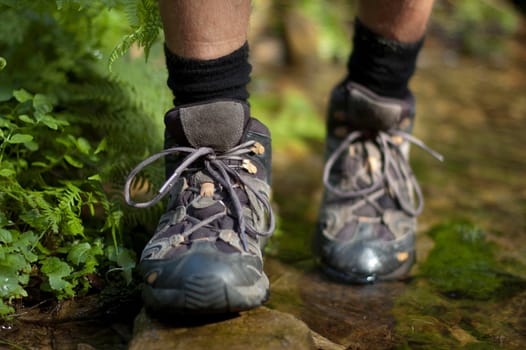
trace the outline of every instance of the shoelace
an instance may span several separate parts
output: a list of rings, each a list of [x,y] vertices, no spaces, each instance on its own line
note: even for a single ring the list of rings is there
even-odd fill
[[[351,132],[329,157],[324,168],[323,179],[324,186],[335,195],[343,199],[352,199],[360,197],[372,204],[376,198],[370,198],[372,194],[383,187],[386,183],[394,193],[404,211],[412,216],[417,216],[422,212],[424,203],[422,192],[420,187],[416,179],[406,158],[403,154],[399,144],[393,140],[393,136],[397,136],[409,142],[414,144],[427,152],[440,161],[443,161],[443,156],[429,147],[420,140],[405,132],[398,130],[390,130],[386,131],[378,131],[376,136],[377,145],[383,155],[383,166],[381,178],[367,187],[355,190],[347,191],[343,191],[330,183],[330,174],[334,165],[339,157],[343,154],[352,143],[360,138],[367,137],[363,131],[357,131]],[[412,184],[416,197],[416,203],[412,204],[407,197],[403,196],[399,193],[399,189],[396,185],[396,179],[408,180]],[[396,161],[396,157],[392,154],[396,152],[400,161]],[[391,174],[390,170],[395,174]]]
[[[244,249],[248,252],[247,233],[268,237],[275,229],[275,218],[268,198],[257,191],[236,171],[224,161],[243,161],[242,156],[251,152],[251,147],[255,145],[256,141],[248,141],[220,154],[216,153],[214,149],[207,147],[194,148],[190,147],[175,147],[166,149],[149,157],[137,165],[128,176],[124,188],[125,201],[131,206],[139,208],[146,208],[156,204],[169,193],[184,172],[189,170],[190,166],[198,160],[203,160],[204,166],[213,180],[218,182],[225,190],[232,201],[233,207],[233,213],[237,218],[239,226],[239,235]],[[188,154],[151,200],[144,202],[134,202],[131,198],[131,185],[137,174],[147,166],[161,158],[177,153],[184,153]],[[239,197],[235,191],[231,179],[253,193],[256,199],[261,202],[267,211],[268,219],[268,228],[262,232],[258,232],[255,228],[248,224],[245,219],[241,202]],[[223,212],[212,216],[198,223],[188,232],[183,233],[187,236],[198,228],[210,223],[228,214]]]

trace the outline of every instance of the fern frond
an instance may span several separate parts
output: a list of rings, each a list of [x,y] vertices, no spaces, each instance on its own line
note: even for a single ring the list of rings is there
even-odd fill
[[[140,33],[140,29],[136,29],[133,33],[129,34],[122,38],[120,43],[113,49],[109,57],[108,62],[108,68],[111,73],[112,70],[112,66],[115,61],[119,58],[125,55],[131,47],[133,43],[139,41]]]
[[[125,8],[129,23],[133,31],[129,34],[123,37],[120,43],[115,47],[110,55],[108,62],[108,66],[110,71],[113,63],[127,52],[134,43],[144,48],[145,58],[148,59],[151,48],[158,36],[162,25],[158,5],[158,1],[154,0],[133,0],[125,2]]]
[[[138,0],[124,0],[123,5],[123,9],[125,14],[128,21],[128,24],[133,27],[137,27],[140,25],[138,16],[137,15]]]

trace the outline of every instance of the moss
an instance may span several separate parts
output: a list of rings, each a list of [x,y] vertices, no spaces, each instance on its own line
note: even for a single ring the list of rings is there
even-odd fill
[[[503,266],[495,259],[495,246],[486,240],[486,236],[482,230],[471,224],[464,222],[455,222],[435,226],[428,234],[435,240],[435,245],[428,258],[419,269],[421,276],[427,278],[433,288],[449,297],[456,298],[466,298],[478,300],[497,299],[509,297],[526,286],[526,281],[505,271]]]
[[[396,320],[395,332],[398,343],[397,349],[511,349],[522,349],[522,343],[515,343],[513,339],[517,339],[518,333],[513,330],[518,328],[517,320],[510,317],[509,312],[512,308],[508,301],[487,301],[483,303],[479,300],[451,299],[435,292],[425,279],[414,281],[411,286],[396,302],[392,312]],[[514,297],[520,299],[520,295]],[[491,318],[486,317],[491,314]],[[501,344],[503,338],[505,342]]]
[[[508,273],[515,270],[508,270],[510,261],[500,261],[496,258],[498,251],[498,246],[488,241],[483,231],[474,225],[464,221],[453,221],[433,227],[427,234],[436,242],[427,259],[419,268],[419,274],[411,283],[410,287],[396,301],[392,313],[396,320],[395,330],[398,341],[398,349],[525,349],[520,332],[524,309],[524,296],[526,292],[526,280]]]
[[[448,301],[428,290],[424,283],[418,282],[415,286],[402,295],[396,302],[392,312],[397,321],[395,330],[397,335],[402,341],[397,349],[410,349],[414,348],[423,349],[450,349],[456,347],[457,343],[453,338],[449,336],[448,327],[448,323],[442,317],[452,308]]]

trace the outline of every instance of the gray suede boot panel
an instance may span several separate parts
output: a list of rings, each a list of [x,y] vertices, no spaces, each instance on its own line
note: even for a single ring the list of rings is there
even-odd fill
[[[351,83],[347,85],[350,95],[347,106],[348,110],[348,114],[351,118],[352,126],[360,130],[388,130],[397,127],[403,118],[409,115],[410,106],[404,106],[404,101],[381,97],[376,95],[370,91],[365,89],[359,84]]]
[[[212,103],[191,106],[181,108],[179,112],[182,126],[186,137],[189,143],[194,147],[210,147],[219,152],[224,152],[232,148],[238,144],[243,134],[245,117],[242,104],[232,101],[220,101]]]

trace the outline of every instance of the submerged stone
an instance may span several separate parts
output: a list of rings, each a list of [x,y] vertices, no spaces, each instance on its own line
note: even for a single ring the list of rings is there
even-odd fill
[[[222,349],[249,349],[253,350],[264,349],[315,349],[338,350],[342,348],[310,330],[305,323],[291,315],[263,307],[261,307],[250,311],[231,316],[231,318],[223,317],[212,318],[208,317],[190,318],[183,316],[174,319],[170,322],[155,320],[143,310],[136,319],[133,340],[129,346],[129,350],[158,349],[205,349],[209,350]]]

